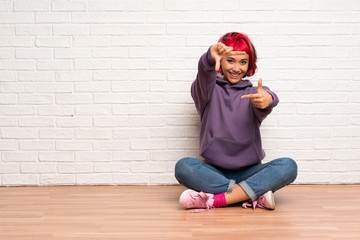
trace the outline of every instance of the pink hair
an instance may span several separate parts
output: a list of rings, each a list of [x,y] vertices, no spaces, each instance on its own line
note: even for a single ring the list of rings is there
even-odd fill
[[[257,64],[256,66],[257,57],[255,48],[246,34],[235,32],[230,32],[220,37],[219,41],[229,47],[233,47],[233,51],[245,51],[249,56],[249,65],[248,70],[245,76],[250,76],[254,75],[256,70],[257,70]]]

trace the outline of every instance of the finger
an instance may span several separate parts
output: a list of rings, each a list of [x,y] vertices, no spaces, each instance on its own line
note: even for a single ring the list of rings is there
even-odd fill
[[[219,49],[218,50],[218,54],[221,55],[225,52],[226,49],[225,48],[221,48]]]
[[[233,48],[231,47],[227,47],[226,51],[225,52],[226,54],[230,54],[232,52]]]
[[[249,95],[244,95],[240,98],[243,99],[251,98],[252,99],[259,98],[262,96],[259,94],[247,94]]]
[[[260,78],[258,82],[258,89],[257,89],[259,93],[259,90],[262,90],[262,78]]]
[[[243,55],[248,54],[244,51],[231,51],[230,55]]]
[[[220,61],[218,58],[216,61],[215,69],[217,72],[220,68]]]

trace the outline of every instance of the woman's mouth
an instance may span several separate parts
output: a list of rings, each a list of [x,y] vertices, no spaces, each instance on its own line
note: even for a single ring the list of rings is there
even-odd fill
[[[231,78],[232,78],[236,79],[240,77],[241,74],[239,73],[229,73]]]

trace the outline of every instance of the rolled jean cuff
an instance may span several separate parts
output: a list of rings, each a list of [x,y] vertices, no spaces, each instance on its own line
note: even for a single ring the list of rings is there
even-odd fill
[[[229,185],[227,191],[228,191],[232,190],[236,182],[234,181],[236,180],[230,179]]]
[[[257,197],[255,193],[248,184],[244,181],[243,181],[239,183],[240,186],[250,198],[253,201],[257,199]]]

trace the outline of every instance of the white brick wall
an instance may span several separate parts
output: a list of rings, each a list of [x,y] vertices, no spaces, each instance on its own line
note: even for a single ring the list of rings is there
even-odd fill
[[[266,120],[262,127],[266,160],[286,156],[294,158],[300,167],[297,183],[360,183],[360,5],[358,0],[296,0],[292,1],[232,0],[222,4],[213,0],[78,0],[74,1],[60,0],[27,1],[23,0],[0,0],[0,186],[23,185],[125,184],[176,184],[173,174],[175,162],[184,156],[198,156],[199,120],[189,93],[190,85],[196,74],[199,56],[224,33],[231,31],[246,32],[254,42],[259,56],[259,72],[251,79],[256,83],[259,77],[279,95],[281,103]]]

